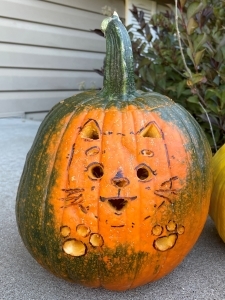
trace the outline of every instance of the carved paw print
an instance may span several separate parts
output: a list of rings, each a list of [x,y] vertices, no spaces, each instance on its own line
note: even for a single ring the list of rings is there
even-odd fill
[[[88,243],[94,248],[103,246],[104,242],[104,241],[101,235],[97,233],[91,233],[91,231],[89,227],[83,224],[79,224],[78,226],[77,224],[76,230],[77,234],[82,238],[87,238],[87,242],[86,243],[80,240],[73,238],[69,238],[71,233],[71,230],[69,226],[62,226],[60,229],[61,236],[66,239],[63,243],[62,248],[65,253],[72,256],[79,257],[77,256],[82,256],[86,254],[88,249],[87,245]]]
[[[159,236],[154,240],[153,244],[154,248],[159,251],[165,251],[170,249],[174,247],[178,238],[178,235],[180,235],[184,233],[185,229],[183,225],[178,225],[175,221],[171,220],[170,220],[165,227],[165,228],[163,226],[159,225],[155,225],[152,229],[152,234],[155,236]],[[165,230],[166,230],[166,232],[164,236],[163,234]]]

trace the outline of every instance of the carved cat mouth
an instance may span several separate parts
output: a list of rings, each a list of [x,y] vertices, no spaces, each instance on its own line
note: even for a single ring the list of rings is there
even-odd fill
[[[116,210],[119,211],[121,210],[127,205],[128,201],[132,201],[136,199],[137,197],[138,196],[128,197],[104,197],[100,196],[100,201],[104,202],[107,201],[111,207],[112,207]]]

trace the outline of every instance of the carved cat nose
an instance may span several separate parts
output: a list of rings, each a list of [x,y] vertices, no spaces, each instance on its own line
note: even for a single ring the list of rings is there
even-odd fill
[[[129,184],[129,180],[127,178],[123,177],[119,178],[120,177],[115,177],[111,180],[112,182],[112,184],[118,188],[122,188],[128,185]]]

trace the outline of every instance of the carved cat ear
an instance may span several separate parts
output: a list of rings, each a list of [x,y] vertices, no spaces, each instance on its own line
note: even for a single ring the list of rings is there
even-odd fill
[[[140,136],[150,138],[163,138],[163,133],[162,131],[156,123],[155,121],[152,121],[148,123],[145,127],[141,129],[137,132]]]
[[[85,123],[80,132],[80,136],[85,139],[98,140],[100,137],[101,131],[99,125],[97,121],[93,119],[90,119]]]

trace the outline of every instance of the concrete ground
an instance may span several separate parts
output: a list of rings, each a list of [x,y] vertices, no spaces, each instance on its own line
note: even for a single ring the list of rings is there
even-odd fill
[[[214,224],[209,217],[203,231],[197,243],[181,264],[170,274],[158,281],[126,292],[114,292],[101,289],[96,289],[86,288],[75,284],[69,283],[56,277],[45,270],[32,258],[25,248],[18,233],[14,211],[16,194],[19,180],[23,167],[26,155],[32,143],[40,122],[15,118],[9,119],[0,119],[0,204],[1,205],[0,216],[0,300],[87,300],[91,299],[104,300],[138,300],[142,299],[167,300],[175,299],[179,300],[186,299],[190,300],[194,299],[199,300],[221,300],[225,299],[225,245],[217,234]]]

